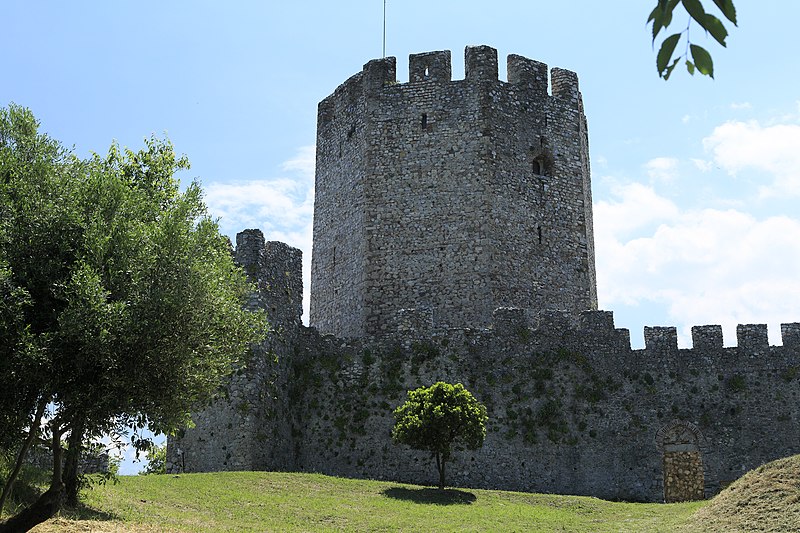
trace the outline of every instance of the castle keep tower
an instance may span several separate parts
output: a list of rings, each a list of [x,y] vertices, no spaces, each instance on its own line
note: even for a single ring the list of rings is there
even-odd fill
[[[548,65],[516,55],[507,56],[508,82],[498,81],[497,50],[483,45],[465,49],[465,79],[452,81],[450,51],[415,54],[409,57],[409,83],[397,83],[395,57],[373,60],[319,104],[310,323],[322,332],[349,338],[388,332],[400,309],[427,309],[436,323],[456,327],[484,327],[490,323],[494,308],[505,306],[539,310],[566,310],[574,313],[597,308],[587,128],[576,73],[553,67],[548,83]]]

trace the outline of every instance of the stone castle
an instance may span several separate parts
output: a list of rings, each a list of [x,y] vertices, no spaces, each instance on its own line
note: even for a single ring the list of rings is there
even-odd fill
[[[196,426],[168,441],[169,471],[286,470],[433,484],[437,475],[427,454],[391,444],[392,410],[405,400],[405,391],[437,381],[462,382],[488,409],[487,439],[481,450],[455,453],[449,481],[460,486],[577,494],[638,501],[676,501],[709,497],[748,470],[770,460],[800,452],[800,322],[781,325],[782,346],[768,346],[766,325],[739,325],[736,347],[724,347],[721,326],[692,327],[693,348],[679,350],[675,327],[645,327],[645,349],[632,350],[628,330],[615,328],[611,311],[597,311],[587,127],[576,74],[515,55],[507,57],[508,82],[499,81],[496,49],[482,46],[465,49],[465,80],[452,80],[449,51],[410,55],[408,83],[397,83],[394,57],[371,61],[319,105],[310,326],[302,326],[301,252],[279,242],[266,242],[258,229],[239,233],[234,256],[258,287],[249,304],[267,310],[273,330],[214,403],[193,416]]]

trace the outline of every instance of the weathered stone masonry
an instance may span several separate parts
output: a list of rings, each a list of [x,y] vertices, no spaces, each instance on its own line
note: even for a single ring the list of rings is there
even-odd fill
[[[410,83],[395,83],[393,57],[371,62],[320,105],[311,321],[320,327],[302,327],[300,252],[280,243],[265,243],[259,230],[247,230],[237,237],[236,259],[259,287],[250,304],[265,308],[273,327],[267,342],[253,350],[251,365],[237,374],[215,404],[193,416],[198,426],[169,441],[168,460],[171,471],[239,470],[294,470],[422,483],[437,482],[429,456],[390,443],[391,410],[404,400],[406,390],[441,380],[464,383],[489,410],[488,436],[482,450],[458,453],[448,479],[461,486],[594,495],[614,499],[669,501],[708,497],[752,467],[800,451],[800,323],[782,324],[782,346],[768,346],[766,325],[739,325],[736,347],[724,347],[721,326],[693,327],[691,349],[678,349],[675,327],[645,327],[645,349],[631,350],[629,331],[615,328],[612,313],[596,309],[586,128],[574,73],[552,69],[552,96],[547,93],[547,66],[514,55],[509,58],[509,83],[496,81],[496,51],[482,47],[467,50],[467,80],[451,81],[449,52],[418,54],[410,57]]]
[[[394,57],[372,61],[319,104],[310,323],[322,332],[347,337],[381,334],[389,329],[398,309],[428,307],[438,322],[455,327],[486,327],[496,306],[511,306],[534,309],[596,310],[596,298],[587,133],[577,78],[573,72],[554,68],[551,74],[552,96],[548,92],[548,68],[544,64],[514,55],[508,57],[509,83],[498,81],[497,51],[486,46],[466,48],[466,79],[452,81],[449,51],[411,55],[409,83],[396,83]]]

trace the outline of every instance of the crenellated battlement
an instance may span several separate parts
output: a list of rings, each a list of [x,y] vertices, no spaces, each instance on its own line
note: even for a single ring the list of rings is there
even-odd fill
[[[769,350],[768,333],[768,329],[766,324],[747,324],[743,325],[739,324],[736,329],[738,346],[749,352],[756,354],[760,354]]]
[[[782,342],[784,346],[789,346],[800,349],[800,322],[796,323],[787,323],[781,324],[781,330]]]
[[[302,252],[280,241],[266,241],[262,232],[257,229],[249,229],[236,234],[235,262],[242,267],[251,282],[255,284],[258,291],[250,305],[264,309],[272,325],[300,324],[302,312]]]
[[[331,101],[339,98],[344,94],[360,90],[371,93],[391,87],[412,85],[422,83],[443,84],[450,83],[493,84],[524,91],[540,97],[550,95],[567,101],[576,102],[580,100],[579,82],[576,72],[556,67],[549,69],[547,64],[515,54],[508,54],[507,59],[507,81],[499,80],[498,59],[497,49],[489,46],[466,46],[464,55],[465,75],[463,80],[452,80],[452,58],[449,50],[410,54],[408,66],[408,82],[402,83],[397,81],[396,58],[392,56],[371,60],[364,65],[362,71],[352,76],[337,88],[335,92],[320,103],[320,108],[331,106]]]
[[[577,318],[571,313],[564,311],[537,311],[514,307],[499,307],[494,310],[491,324],[484,328],[456,328],[436,322],[433,312],[428,308],[416,309],[412,308],[402,309],[396,313],[392,326],[385,335],[413,338],[443,336],[468,330],[509,339],[519,338],[534,339],[540,336],[552,337],[554,333],[564,337],[597,343],[610,342],[616,347],[621,347],[627,352],[632,351],[629,329],[615,327],[612,311],[597,310],[585,311]],[[752,356],[765,354],[772,348],[779,348],[768,344],[766,324],[743,324],[737,326],[737,346],[724,347],[721,325],[692,326],[691,330],[693,347],[688,350],[708,355],[734,351]],[[673,326],[644,326],[645,352],[663,356],[672,356],[688,349],[679,349],[677,328]],[[800,349],[800,323],[783,323],[781,327],[783,347],[792,350]]]
[[[532,92],[540,95],[544,95],[548,94],[548,66],[544,63],[523,57],[523,56],[512,54],[507,57],[507,77],[510,84],[522,87]]]
[[[677,327],[644,326],[644,330],[645,350],[661,354],[677,353],[678,349],[677,336]]]
[[[694,326],[691,328],[693,347],[695,348],[713,351],[724,349],[722,327],[719,325],[707,325],[705,326]]]
[[[450,51],[436,51],[432,52],[409,55],[409,83],[428,82],[441,83],[450,82],[452,78],[451,61],[451,56]]]

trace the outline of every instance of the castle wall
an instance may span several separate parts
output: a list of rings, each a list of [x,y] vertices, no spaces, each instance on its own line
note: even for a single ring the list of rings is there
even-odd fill
[[[576,313],[596,306],[587,138],[576,74],[556,68],[551,72],[553,95],[548,94],[548,66],[516,56],[509,56],[509,82],[498,81],[496,49],[484,47],[467,47],[465,80],[451,80],[450,52],[432,52],[409,57],[409,83],[396,83],[393,58],[372,61],[320,105],[311,312],[310,323],[324,332],[348,338],[388,331],[397,309],[429,307],[438,322],[452,326],[487,326],[494,308],[506,305],[543,309],[566,309]]]
[[[284,392],[288,387],[292,358],[300,334],[302,303],[301,251],[279,242],[265,242],[261,230],[245,230],[237,235],[235,260],[258,289],[246,306],[266,311],[271,330],[265,341],[251,349],[245,364],[234,372],[229,382],[213,403],[191,415],[196,427],[185,429],[176,439],[168,438],[167,455],[167,471],[257,470],[267,464],[274,470],[293,469],[294,461],[293,435],[290,420],[286,417],[292,398]]]
[[[362,335],[365,310],[366,276],[365,265],[367,224],[365,201],[365,189],[367,185],[367,161],[363,156],[369,139],[366,88],[371,79],[365,67],[365,72],[356,74],[339,87],[334,93],[319,104],[317,137],[313,256],[311,282],[310,322],[326,332],[334,331],[345,337]],[[393,68],[391,63],[387,62],[380,67]]]
[[[576,326],[569,317],[553,315],[541,322],[547,329],[532,329],[523,312],[507,318],[499,317],[491,330],[410,330],[380,339],[343,341],[308,330],[303,333],[304,358],[296,362],[290,386],[304,390],[303,400],[293,407],[294,425],[303,438],[295,469],[337,475],[436,484],[437,475],[430,455],[391,443],[392,411],[405,400],[405,391],[441,380],[462,383],[489,409],[488,435],[481,450],[458,452],[449,471],[449,483],[458,486],[591,495],[603,498],[662,502],[665,496],[665,468],[672,477],[675,463],[701,466],[684,481],[677,480],[666,494],[668,498],[701,494],[708,498],[748,470],[779,457],[800,453],[799,404],[800,344],[784,336],[785,347],[748,342],[766,329],[762,326],[743,326],[739,347],[704,344],[701,337],[692,349],[677,349],[675,328],[650,328],[645,350],[631,350],[627,330],[615,330],[609,312],[587,313]],[[699,328],[698,337],[706,330],[717,331],[718,326]],[[549,329],[561,320],[562,330]],[[800,324],[790,324],[783,327],[798,330]]]
[[[632,351],[629,331],[615,328],[610,311],[586,311],[579,316],[563,311],[530,312],[519,308],[497,308],[488,328],[450,328],[437,323],[431,309],[403,309],[396,314],[386,335],[344,340],[300,325],[300,252],[279,243],[264,243],[259,231],[250,230],[238,239],[237,260],[256,281],[260,290],[251,303],[270,312],[273,329],[266,341],[254,350],[251,364],[233,377],[227,395],[193,417],[197,425],[168,444],[169,471],[252,470],[291,470],[429,484],[437,483],[435,469],[428,454],[391,443],[392,411],[404,401],[407,390],[441,381],[461,382],[488,408],[487,438],[481,450],[456,453],[448,474],[449,483],[458,486],[591,495],[611,499],[654,501],[712,495],[746,471],[774,459],[800,452],[800,323],[782,324],[782,346],[769,346],[765,325],[742,325],[737,328],[737,347],[724,347],[721,326],[699,326],[692,329],[693,348],[679,349],[675,327],[645,327],[645,349]]]

